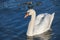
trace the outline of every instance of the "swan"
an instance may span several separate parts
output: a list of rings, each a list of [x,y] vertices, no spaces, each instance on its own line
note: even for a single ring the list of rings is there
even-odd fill
[[[46,13],[38,14],[40,15],[36,16],[36,11],[34,9],[30,9],[25,13],[27,14],[23,17],[26,18],[30,15],[31,17],[31,19],[29,23],[27,32],[27,36],[33,36],[41,34],[49,30],[51,27],[52,22],[54,18],[54,14],[56,13],[50,14]]]

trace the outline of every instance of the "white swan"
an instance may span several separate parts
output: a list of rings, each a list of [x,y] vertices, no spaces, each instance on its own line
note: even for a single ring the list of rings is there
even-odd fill
[[[41,34],[47,31],[51,28],[51,24],[53,20],[54,16],[55,13],[51,14],[46,13],[42,14],[39,14],[36,18],[36,13],[34,9],[29,9],[26,14],[25,17],[25,18],[30,15],[31,15],[31,19],[29,23],[27,32],[27,36],[34,36],[40,34]]]

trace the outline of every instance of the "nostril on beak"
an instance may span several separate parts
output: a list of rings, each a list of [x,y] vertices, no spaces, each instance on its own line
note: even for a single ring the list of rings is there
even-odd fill
[[[29,15],[30,14],[26,13],[24,18],[27,18]]]

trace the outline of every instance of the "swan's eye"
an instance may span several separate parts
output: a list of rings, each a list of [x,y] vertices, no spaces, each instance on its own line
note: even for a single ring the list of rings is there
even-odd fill
[[[26,15],[30,13],[28,12],[26,12]]]

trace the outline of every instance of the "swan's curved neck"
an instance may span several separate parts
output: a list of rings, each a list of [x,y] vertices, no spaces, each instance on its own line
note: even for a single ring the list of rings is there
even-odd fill
[[[36,17],[36,13],[35,13],[31,15],[31,21],[29,22],[34,22]]]
[[[33,36],[33,31],[34,25],[36,14],[37,13],[32,13],[30,22],[28,26],[28,28],[27,35],[32,36]]]

